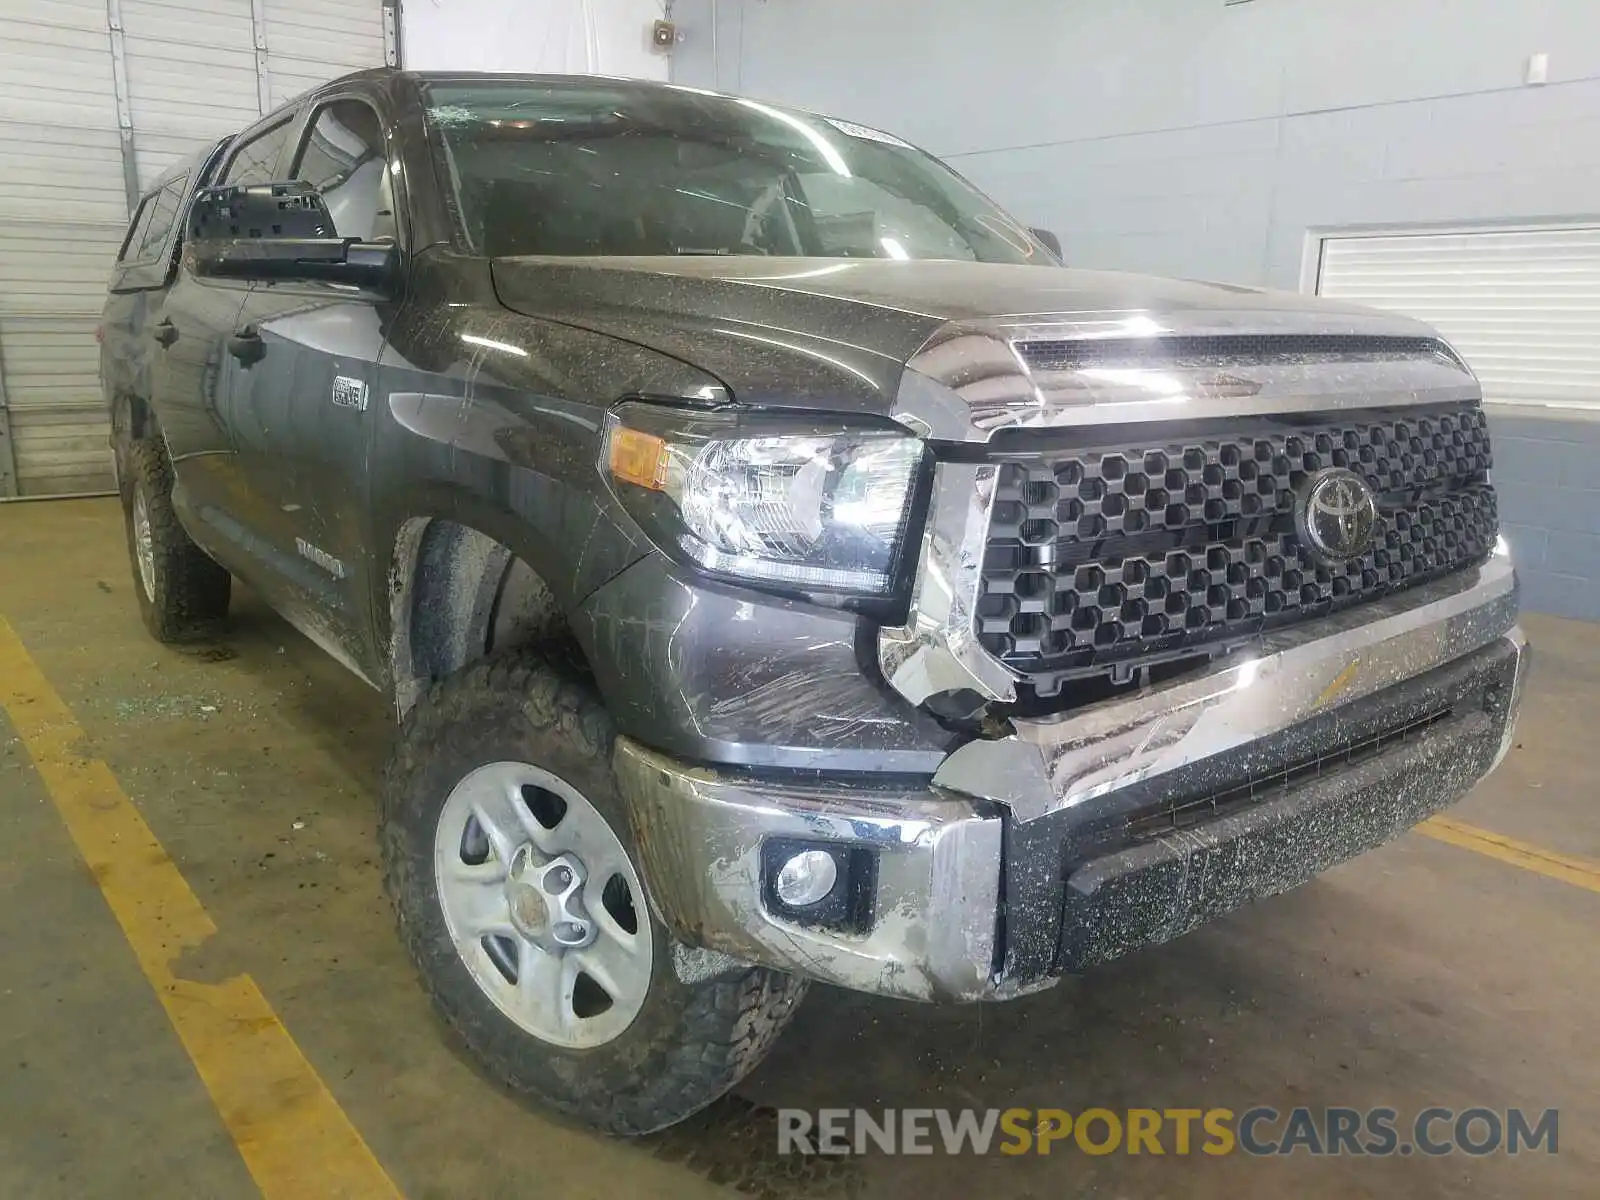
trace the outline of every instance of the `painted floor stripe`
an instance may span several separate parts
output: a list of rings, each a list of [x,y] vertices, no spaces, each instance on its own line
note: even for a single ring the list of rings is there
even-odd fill
[[[86,736],[5,620],[0,617],[0,699],[63,820],[199,1074],[255,1182],[268,1200],[308,1200],[321,1197],[398,1198],[400,1193],[277,1016],[253,979],[244,973],[214,984],[183,978],[177,971],[178,958],[212,938],[217,928],[104,762],[86,755]]]
[[[1580,858],[1556,853],[1541,847],[1473,826],[1445,816],[1435,816],[1417,826],[1417,831],[1446,843],[1492,857],[1509,864],[1588,890],[1600,892],[1600,863]]]

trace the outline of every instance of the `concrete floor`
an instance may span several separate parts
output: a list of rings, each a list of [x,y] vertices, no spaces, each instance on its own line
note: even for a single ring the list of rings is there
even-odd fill
[[[442,1037],[395,939],[374,860],[373,791],[390,735],[385,703],[245,594],[225,642],[178,651],[154,645],[139,626],[115,503],[77,501],[0,507],[0,614],[10,623],[217,924],[206,970],[250,973],[390,1176],[407,1196],[709,1197],[726,1185],[769,1197],[1165,1196],[1593,1196],[1600,1155],[1600,1025],[1594,1019],[1600,894],[1416,834],[1179,941],[1019,1003],[963,1009],[924,1009],[817,988],[779,1049],[731,1099],[677,1131],[637,1144],[612,1143],[531,1113],[485,1080]],[[0,718],[0,1197],[251,1196],[256,1186],[13,730]],[[1560,1108],[1560,1154],[1427,1159],[1090,1156],[833,1159],[800,1164],[776,1156],[771,1110],[778,1107],[1248,1107],[1259,1105]],[[1452,813],[1462,820],[1562,853],[1600,861],[1600,741],[1593,733],[1600,690],[1600,626],[1530,617],[1537,657],[1517,748],[1502,769]]]

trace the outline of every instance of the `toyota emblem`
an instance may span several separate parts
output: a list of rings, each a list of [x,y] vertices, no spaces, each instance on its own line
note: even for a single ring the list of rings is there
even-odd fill
[[[1344,468],[1331,468],[1313,474],[1302,489],[1295,511],[1297,531],[1301,541],[1316,557],[1329,562],[1343,562],[1363,555],[1374,543],[1377,521],[1377,507],[1373,491],[1359,475]]]

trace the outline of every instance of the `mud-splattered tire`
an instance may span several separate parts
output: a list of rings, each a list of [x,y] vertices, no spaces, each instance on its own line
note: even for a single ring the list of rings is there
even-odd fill
[[[153,637],[166,644],[215,637],[227,614],[231,589],[231,576],[194,543],[182,527],[172,506],[172,468],[158,438],[131,439],[119,447],[118,462],[121,493],[134,586],[143,621]]]
[[[527,823],[514,771],[532,769],[616,835],[605,843],[627,860],[620,870],[637,882],[633,841],[610,765],[615,730],[592,685],[542,660],[520,654],[483,660],[434,685],[406,718],[382,788],[381,833],[386,879],[400,934],[440,1015],[490,1074],[531,1100],[611,1134],[640,1135],[677,1123],[723,1095],[759,1062],[791,1019],[805,990],[805,981],[763,968],[735,964],[713,977],[687,982],[680,978],[670,938],[640,895],[630,910],[644,968],[631,1019],[595,1045],[573,1035],[569,1011],[555,1036],[538,1035],[539,1015],[512,1008],[477,954],[498,944],[453,917],[456,833],[449,814],[463,790],[486,778],[499,780],[473,812],[506,801],[501,824]],[[512,903],[517,919],[504,972],[513,992],[529,957],[538,971],[541,951],[530,943],[525,914]],[[485,833],[482,854],[486,878],[514,877],[515,851],[503,872],[496,864],[512,839]],[[609,888],[603,901],[588,893],[583,911],[604,922],[596,906],[611,904]],[[544,850],[544,870],[552,870],[554,850]]]

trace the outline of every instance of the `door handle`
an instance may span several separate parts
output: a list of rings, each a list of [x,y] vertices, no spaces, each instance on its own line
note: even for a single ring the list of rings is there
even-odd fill
[[[242,364],[248,367],[258,362],[264,357],[266,350],[265,343],[254,325],[245,325],[227,340],[229,352]]]
[[[164,318],[155,328],[153,332],[154,339],[163,347],[170,347],[179,338],[179,331],[170,318]]]

